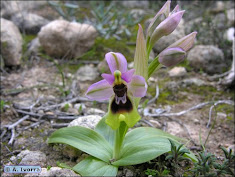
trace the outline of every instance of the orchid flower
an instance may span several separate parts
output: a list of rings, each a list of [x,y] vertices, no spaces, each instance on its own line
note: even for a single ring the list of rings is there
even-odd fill
[[[141,97],[145,96],[147,89],[147,85],[144,77],[138,75],[134,75],[135,69],[127,70],[127,62],[125,57],[120,53],[109,52],[104,56],[108,64],[111,74],[102,74],[103,80],[93,84],[87,89],[86,96],[90,99],[100,101],[109,99],[110,101],[108,112],[106,116],[106,122],[113,130],[117,129],[120,125],[120,121],[125,121],[128,127],[133,127],[141,118],[137,111],[133,98],[136,97]]]

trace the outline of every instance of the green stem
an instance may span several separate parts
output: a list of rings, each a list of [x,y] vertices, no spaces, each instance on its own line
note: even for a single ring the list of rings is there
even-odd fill
[[[120,127],[116,130],[115,135],[114,153],[113,156],[114,159],[117,160],[120,158],[120,154],[124,138],[126,133],[128,129],[128,127],[125,122],[122,121],[120,124]]]
[[[162,64],[159,63],[158,58],[160,56],[158,56],[149,64],[148,69],[148,79],[153,73],[153,72],[162,67]]]

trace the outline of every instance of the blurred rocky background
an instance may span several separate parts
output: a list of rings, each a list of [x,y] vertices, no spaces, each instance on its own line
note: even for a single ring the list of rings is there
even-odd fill
[[[34,151],[41,155],[38,161],[44,166],[56,166],[56,161],[66,161],[71,158],[69,163],[74,164],[82,153],[67,150],[61,153],[62,146],[47,146],[46,141],[47,137],[56,129],[68,125],[73,120],[73,124],[94,128],[96,123],[101,119],[107,109],[107,102],[97,103],[88,100],[84,97],[84,93],[90,84],[100,79],[100,73],[109,72],[103,56],[110,51],[119,52],[126,56],[130,67],[132,69],[138,23],[146,30],[149,22],[163,5],[163,1],[34,1],[2,1],[1,4],[1,119],[3,160],[4,165],[20,158],[26,161]],[[151,53],[152,60],[164,49],[175,41],[194,31],[198,32],[195,45],[189,52],[185,61],[173,68],[162,68],[150,78],[147,97],[143,99],[143,109],[147,105],[148,110],[156,111],[159,107],[164,110],[176,112],[205,101],[214,101],[224,99],[233,101],[234,72],[234,1],[179,1],[171,2],[171,10],[178,3],[180,8],[186,10],[178,27],[171,35],[164,37],[157,42]],[[234,108],[224,106],[218,109],[220,124],[217,128],[221,135],[214,134],[208,149],[216,152],[218,142],[228,147],[232,145],[231,137],[234,131],[228,121],[234,121]],[[206,115],[208,111],[204,111],[182,117],[191,136],[195,142],[200,129],[204,128],[205,132],[209,131],[204,127],[207,121]],[[184,130],[180,125],[176,126],[177,122],[144,117],[155,127],[161,128],[175,135],[188,138]],[[157,84],[159,88],[159,97],[150,104],[145,104],[155,96]],[[7,127],[23,117],[23,121],[12,128]],[[147,126],[146,122],[141,122],[139,126]],[[13,128],[15,133],[12,138]],[[230,135],[230,138],[222,134]],[[126,173],[126,168],[122,173]]]

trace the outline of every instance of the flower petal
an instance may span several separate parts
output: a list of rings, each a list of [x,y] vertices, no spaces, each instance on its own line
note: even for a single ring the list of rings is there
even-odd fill
[[[112,85],[115,79],[114,75],[110,74],[106,74],[104,73],[100,75],[110,84],[111,85]]]
[[[105,80],[101,80],[101,81],[95,83],[91,85],[88,89],[86,93],[86,96],[90,99],[100,101],[104,100],[108,100],[114,93],[111,85]]]
[[[131,70],[126,71],[128,72],[122,73],[121,78],[128,83],[131,81],[135,71],[135,69],[131,69]]]
[[[110,70],[112,73],[113,75],[114,71],[118,70],[122,73],[126,72],[127,70],[127,62],[125,57],[120,53],[119,53],[110,52],[106,54],[105,57],[106,60],[109,66]]]
[[[142,76],[136,75],[134,76],[133,76],[131,81],[128,85],[129,92],[130,91],[133,95],[135,97],[141,97],[145,96],[147,89],[147,85],[144,78]]]
[[[189,50],[193,47],[195,39],[196,38],[197,32],[193,32],[175,42],[166,48],[179,47],[183,49],[183,50],[187,52]]]

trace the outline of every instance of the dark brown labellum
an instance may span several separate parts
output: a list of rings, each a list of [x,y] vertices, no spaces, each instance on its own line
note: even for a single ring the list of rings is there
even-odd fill
[[[115,97],[112,101],[111,106],[111,110],[113,113],[117,113],[130,112],[133,108],[132,102],[130,100],[127,95],[127,86],[123,84],[119,84],[121,85],[115,85],[113,88],[114,94],[115,92]]]

